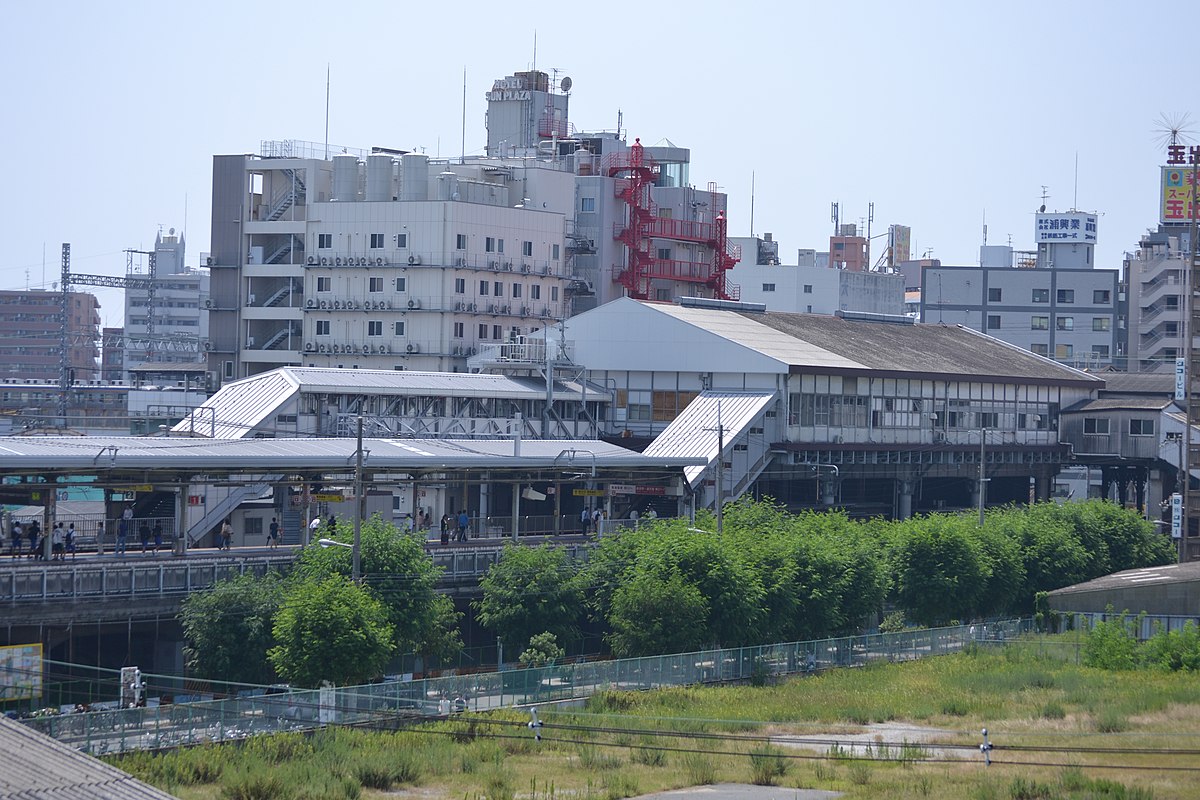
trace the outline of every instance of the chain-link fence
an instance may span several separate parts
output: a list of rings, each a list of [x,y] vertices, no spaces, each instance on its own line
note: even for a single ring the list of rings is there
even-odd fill
[[[399,717],[430,718],[457,713],[588,697],[601,690],[644,690],[683,685],[748,680],[861,666],[874,662],[897,662],[956,652],[970,645],[999,644],[1033,630],[1032,620],[1011,620],[991,623],[756,646],[707,650],[689,653],[571,664],[313,690],[259,687],[222,700],[175,696],[170,704],[149,697],[146,707],[52,714],[23,721],[60,741],[94,754],[166,748],[198,743],[234,740],[261,733],[310,729],[329,724],[361,724]],[[172,676],[145,676],[152,685],[179,679]]]

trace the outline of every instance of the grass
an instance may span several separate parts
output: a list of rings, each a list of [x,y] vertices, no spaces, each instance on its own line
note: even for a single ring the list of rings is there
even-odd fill
[[[643,793],[725,781],[835,790],[850,798],[1037,798],[1161,800],[1194,796],[1193,774],[1131,769],[1127,767],[1200,766],[1200,757],[1155,754],[1085,753],[1077,748],[1200,748],[1200,683],[1193,676],[1155,672],[1101,672],[1076,665],[1069,649],[1035,642],[899,664],[841,671],[765,686],[683,688],[644,693],[608,692],[575,712],[543,708],[543,741],[535,743],[523,723],[529,718],[515,711],[471,715],[393,733],[337,730],[256,738],[239,745],[213,745],[158,755],[138,754],[112,759],[118,766],[186,800],[348,800],[384,797],[418,788],[422,800],[613,800]],[[977,750],[947,751],[958,760],[946,763],[936,741],[918,741],[903,727],[922,725],[951,730],[950,741],[975,747],[984,726],[997,746],[992,768],[984,768]],[[826,745],[806,750],[780,744],[788,736],[820,734],[822,738],[857,732],[867,721],[897,724],[856,749]],[[1058,764],[1054,766],[1019,765],[1021,761]]]

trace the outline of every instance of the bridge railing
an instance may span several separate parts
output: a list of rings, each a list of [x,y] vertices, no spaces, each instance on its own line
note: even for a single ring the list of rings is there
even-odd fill
[[[587,697],[604,690],[646,690],[674,686],[746,680],[773,675],[804,674],[883,661],[904,661],[956,652],[968,646],[999,644],[1033,630],[1032,619],[1014,620],[885,634],[881,633],[798,642],[706,650],[695,652],[413,680],[393,680],[375,684],[314,690],[281,690],[261,687],[227,699],[166,703],[152,697],[146,707],[46,715],[22,721],[46,734],[94,755],[236,740],[260,733],[313,729],[324,725],[385,723],[399,717],[438,718],[460,711],[480,711]]]

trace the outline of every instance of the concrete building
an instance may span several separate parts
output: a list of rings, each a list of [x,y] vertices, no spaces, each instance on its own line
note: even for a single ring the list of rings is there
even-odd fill
[[[1096,215],[1073,211],[1064,213],[1039,213],[1034,216],[1038,248],[1032,260],[1008,247],[981,247],[980,266],[925,266],[921,282],[921,318],[925,323],[962,324],[1046,357],[1081,368],[1102,368],[1113,364],[1119,353],[1119,310],[1118,271],[1095,268],[1093,255],[1096,238]]]
[[[0,376],[4,380],[26,380],[58,383],[60,375],[61,293],[38,290],[0,292]],[[97,359],[100,354],[97,343],[100,338],[99,301],[90,293],[69,292],[67,309],[68,361],[71,380],[98,380],[100,368]]]
[[[209,271],[204,268],[188,268],[185,263],[185,244],[183,236],[171,228],[167,234],[157,233],[154,249],[155,263],[155,277],[153,289],[153,338],[149,318],[151,291],[148,286],[131,286],[125,289],[124,380],[129,381],[129,370],[142,365],[162,365],[195,363],[204,359],[199,344],[209,339],[208,319]],[[146,270],[135,260],[138,254],[131,252],[127,267],[128,277],[147,278]]]
[[[101,380],[120,383],[125,381],[125,360],[124,327],[104,327],[102,331],[101,344],[101,372],[99,376]]]
[[[1127,302],[1127,314],[1123,330],[1127,342],[1126,359],[1128,370],[1142,372],[1174,371],[1175,358],[1183,355],[1186,344],[1184,336],[1186,308],[1183,284],[1191,232],[1185,224],[1160,224],[1157,229],[1142,236],[1136,251],[1126,254],[1123,264],[1122,286]]]

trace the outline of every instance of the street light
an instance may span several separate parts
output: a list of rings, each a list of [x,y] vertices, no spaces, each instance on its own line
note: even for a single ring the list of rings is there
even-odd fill
[[[359,582],[360,578],[359,555],[359,546],[357,541],[353,544],[343,542],[327,538],[321,538],[316,542],[321,548],[336,547],[346,548],[352,550],[352,578],[355,583]]]
[[[318,545],[323,548],[327,548],[333,546],[353,549],[353,545],[348,543],[326,538],[322,538],[317,540]]]

